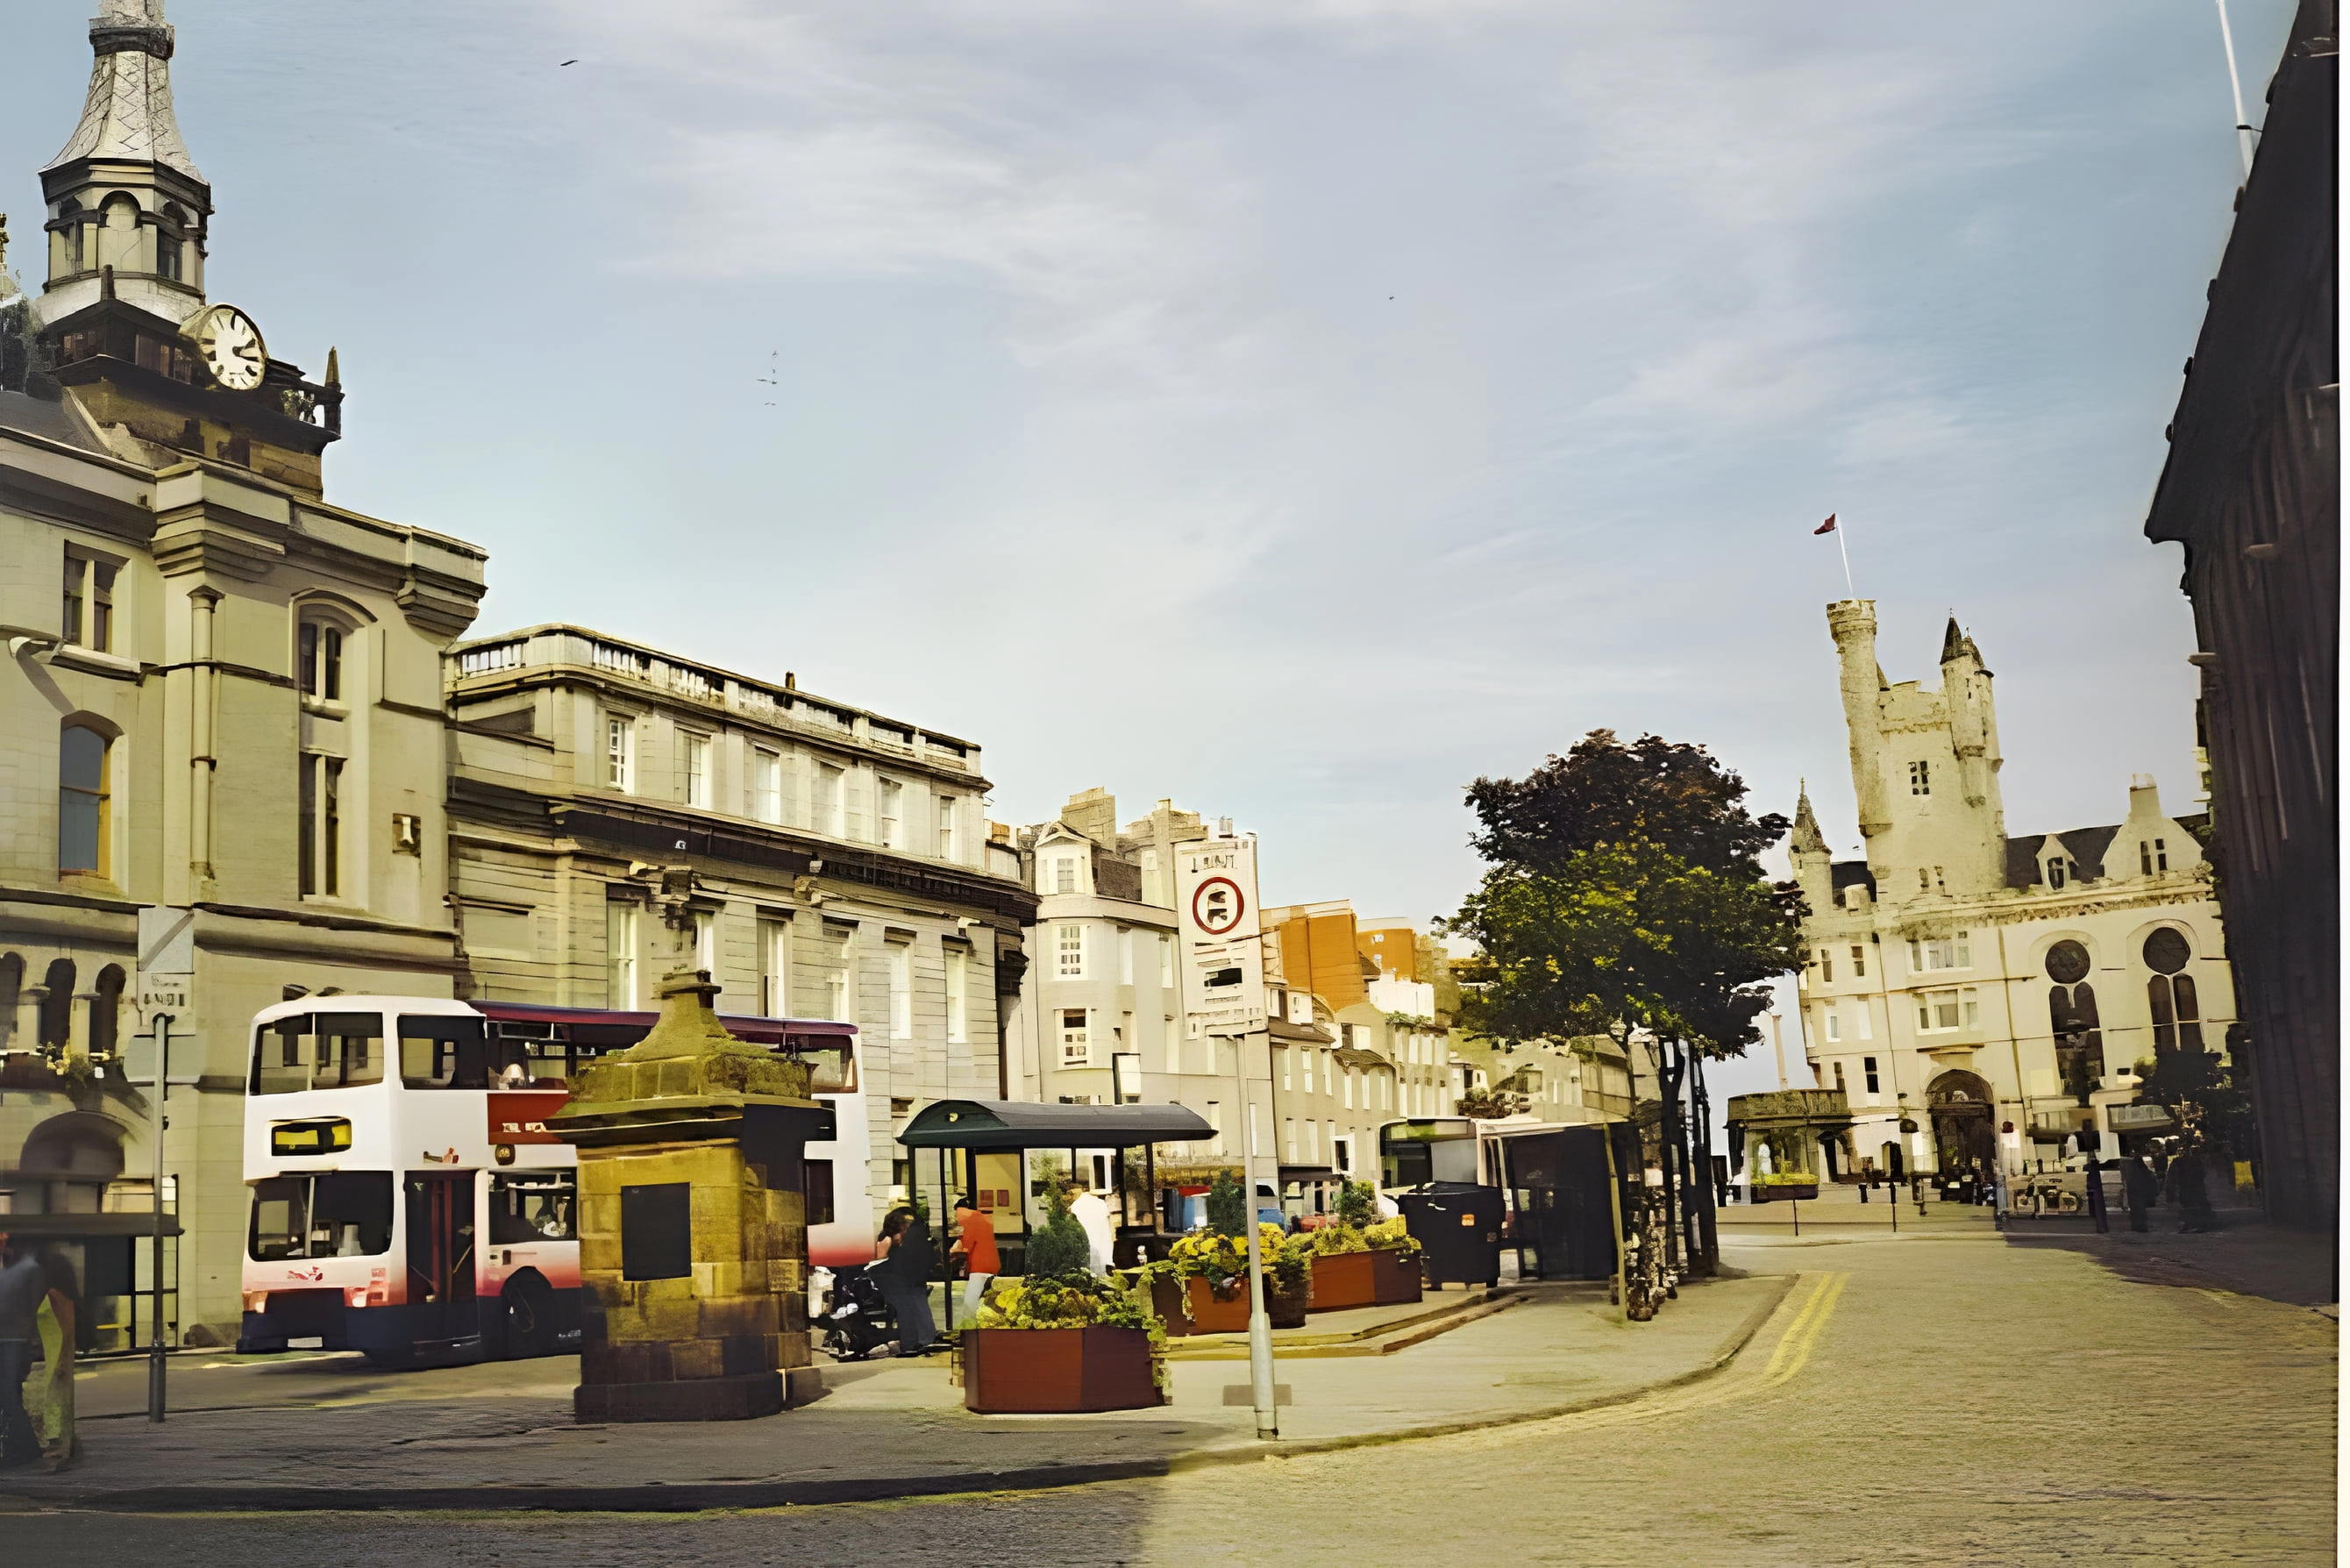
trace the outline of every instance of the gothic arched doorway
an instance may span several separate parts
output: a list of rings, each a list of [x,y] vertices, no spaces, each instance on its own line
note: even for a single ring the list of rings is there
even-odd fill
[[[1954,1174],[1967,1171],[1990,1172],[1996,1163],[1996,1133],[1993,1120],[1994,1104],[1991,1088],[1984,1079],[1970,1072],[1954,1070],[1939,1075],[1929,1085],[1929,1101],[1939,1169]]]

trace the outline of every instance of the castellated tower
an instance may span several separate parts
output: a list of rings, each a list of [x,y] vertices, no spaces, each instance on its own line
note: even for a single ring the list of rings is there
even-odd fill
[[[2005,884],[2005,833],[1997,775],[2001,763],[1991,678],[1972,640],[1952,620],[1943,639],[1941,690],[1933,691],[1914,681],[1888,684],[1877,659],[1874,602],[1846,599],[1828,606],[1829,628],[1837,646],[1855,788],[1870,869],[1885,900],[1901,902],[1923,896],[1978,896]]]

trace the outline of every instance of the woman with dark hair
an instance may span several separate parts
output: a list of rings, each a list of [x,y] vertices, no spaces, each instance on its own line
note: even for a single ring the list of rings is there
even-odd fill
[[[75,1372],[79,1285],[72,1263],[60,1248],[53,1244],[40,1251],[39,1260],[47,1288],[36,1320],[47,1376],[34,1385],[38,1401],[30,1412],[40,1439],[43,1468],[52,1472],[67,1468],[80,1456],[75,1427]]]
[[[888,1212],[879,1236],[879,1261],[871,1266],[898,1325],[900,1355],[927,1355],[938,1335],[929,1303],[929,1285],[934,1261],[927,1230],[913,1210],[902,1206]]]

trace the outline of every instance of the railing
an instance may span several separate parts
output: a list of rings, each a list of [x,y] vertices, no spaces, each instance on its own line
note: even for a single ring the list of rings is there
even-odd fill
[[[457,656],[457,671],[461,678],[503,673],[533,665],[581,660],[599,671],[649,683],[692,701],[717,704],[764,724],[809,726],[835,735],[853,736],[878,749],[919,759],[933,766],[966,773],[972,769],[971,749],[957,742],[928,735],[913,727],[884,720],[868,720],[861,728],[854,712],[788,689],[766,688],[713,670],[565,629],[554,629],[467,649]]]
[[[522,667],[525,662],[525,645],[520,639],[467,650],[459,656],[460,673],[468,676],[491,673]]]

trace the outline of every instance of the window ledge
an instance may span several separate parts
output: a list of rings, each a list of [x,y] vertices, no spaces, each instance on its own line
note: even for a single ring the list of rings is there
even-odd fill
[[[340,701],[323,699],[303,692],[299,699],[301,711],[310,716],[343,722],[348,718],[350,711],[348,705]]]
[[[110,877],[97,872],[68,870],[58,873],[58,884],[60,888],[72,892],[98,897],[127,898],[128,895]]]

